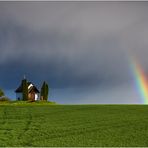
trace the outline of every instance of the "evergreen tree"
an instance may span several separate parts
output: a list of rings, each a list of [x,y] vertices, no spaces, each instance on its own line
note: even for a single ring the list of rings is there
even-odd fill
[[[48,90],[49,92],[48,88],[49,90],[48,85],[44,80],[42,87],[41,88],[41,100],[46,100],[47,102],[48,98]]]
[[[24,101],[28,100],[28,86],[27,81],[28,80],[24,79],[22,81],[22,91],[23,99]]]
[[[48,100],[48,96],[49,90],[47,82],[46,85],[46,99],[45,97],[46,101]]]
[[[0,97],[1,97],[5,95],[2,89],[0,89]]]

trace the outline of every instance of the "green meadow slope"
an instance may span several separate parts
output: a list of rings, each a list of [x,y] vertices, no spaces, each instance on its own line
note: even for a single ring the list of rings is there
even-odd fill
[[[89,147],[94,146],[111,146],[115,147],[124,146],[136,147],[137,146],[141,147],[148,146],[148,105],[0,105],[0,146],[51,146],[65,146],[63,147],[70,146],[68,147],[77,146],[85,146]]]

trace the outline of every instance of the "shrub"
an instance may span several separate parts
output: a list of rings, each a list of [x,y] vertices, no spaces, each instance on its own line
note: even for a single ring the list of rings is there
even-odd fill
[[[4,96],[5,97],[0,97],[0,102],[3,102],[8,101],[6,102],[10,101],[10,99]]]
[[[5,95],[2,89],[0,89],[0,97]]]

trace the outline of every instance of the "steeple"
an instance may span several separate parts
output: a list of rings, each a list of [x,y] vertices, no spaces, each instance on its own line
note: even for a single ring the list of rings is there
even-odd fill
[[[26,78],[25,73],[24,75],[24,81]]]

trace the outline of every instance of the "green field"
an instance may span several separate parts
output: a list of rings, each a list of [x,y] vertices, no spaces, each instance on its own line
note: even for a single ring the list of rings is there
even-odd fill
[[[84,146],[90,147],[93,146],[111,146],[115,147],[124,146],[136,147],[137,146],[141,147],[148,146],[148,105],[0,105],[0,146],[58,146],[70,146],[68,147],[77,146],[77,147]]]

